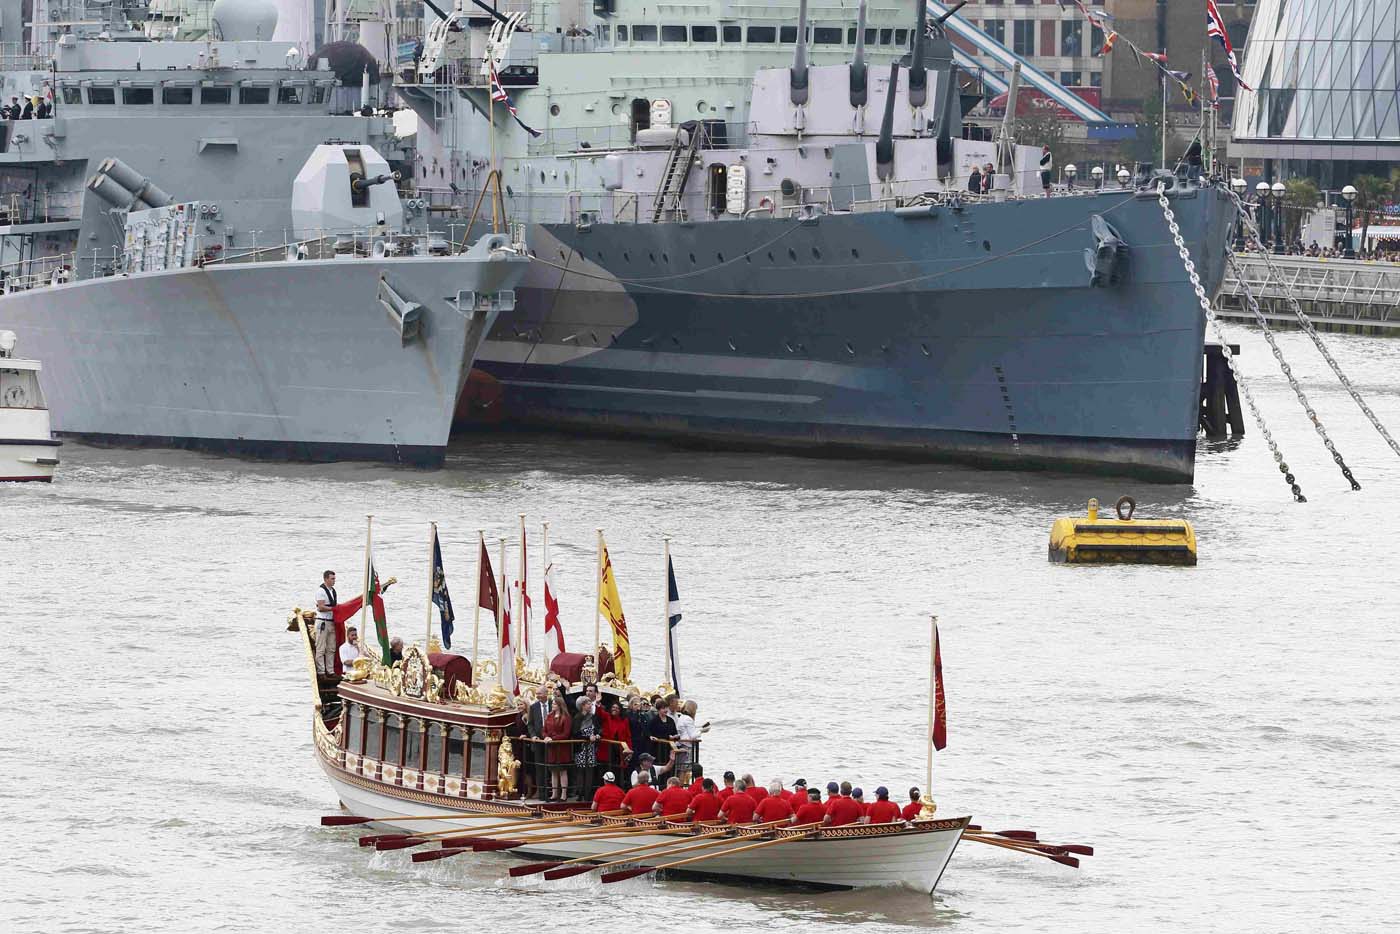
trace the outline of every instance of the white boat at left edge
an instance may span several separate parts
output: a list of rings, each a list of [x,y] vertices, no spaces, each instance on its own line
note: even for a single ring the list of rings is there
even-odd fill
[[[39,381],[40,361],[19,358],[15,355],[18,339],[14,331],[0,330],[0,481],[30,481],[51,482],[58,462],[57,449],[61,443],[53,438],[50,427],[50,416]]]

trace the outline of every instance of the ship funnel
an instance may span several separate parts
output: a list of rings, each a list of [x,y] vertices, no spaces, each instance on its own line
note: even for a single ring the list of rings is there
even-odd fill
[[[868,97],[867,78],[867,69],[865,61],[865,30],[867,19],[867,0],[861,0],[858,11],[855,57],[850,68],[849,83],[851,107],[858,108],[865,106]]]
[[[912,61],[910,68],[908,98],[911,107],[920,108],[927,103],[927,74],[925,66],[927,37],[927,5],[925,0],[916,0],[917,12]]]
[[[131,207],[133,202],[145,202],[140,206],[163,207],[173,203],[173,199],[150,180],[119,159],[110,157],[100,164],[97,176],[91,181],[106,178],[127,191],[127,197],[123,207]],[[99,184],[95,185],[90,182],[89,187],[104,200],[110,200],[98,189],[111,190]]]
[[[877,176],[879,180],[886,181],[894,174],[894,161],[893,126],[900,68],[897,61],[891,64],[891,72],[879,137],[875,148]]]
[[[808,20],[808,0],[800,0],[798,36],[793,66],[790,70],[790,101],[797,106],[805,105],[809,98],[809,84],[807,42]]]

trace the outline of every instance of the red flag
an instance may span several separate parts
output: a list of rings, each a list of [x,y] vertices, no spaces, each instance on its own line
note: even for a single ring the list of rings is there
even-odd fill
[[[494,573],[484,541],[481,541],[479,562],[480,574],[478,588],[478,601],[480,608],[489,610],[495,616],[499,603],[499,596],[494,577]]]
[[[334,670],[336,674],[343,674],[343,668],[338,653],[339,646],[344,644],[346,640],[346,623],[359,613],[363,603],[363,594],[358,594],[346,602],[337,604],[332,610],[337,642],[337,650],[334,660]],[[377,592],[370,603],[376,618],[384,618],[385,613],[382,596]]]
[[[931,738],[935,750],[943,750],[946,745],[946,716],[945,697],[941,663],[941,651],[936,621],[933,627],[933,673],[934,711]]]
[[[544,623],[544,628],[546,636],[545,651],[551,662],[554,655],[565,651],[565,642],[559,617],[559,611],[558,602],[552,591],[552,564],[547,564],[544,574],[544,601],[546,612]],[[552,643],[549,637],[552,631],[554,638]]]

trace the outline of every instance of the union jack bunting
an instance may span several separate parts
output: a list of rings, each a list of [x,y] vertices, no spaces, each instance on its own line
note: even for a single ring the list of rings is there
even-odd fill
[[[1235,52],[1227,33],[1223,19],[1214,0],[1207,0],[1207,37],[1217,39],[1226,53],[1227,59],[1238,86],[1248,90],[1253,90],[1245,82],[1241,74]]]
[[[504,104],[519,126],[533,137],[538,137],[542,134],[528,125],[519,117],[517,110],[508,94],[502,85],[500,81],[494,65],[494,61],[489,61],[491,89],[491,98],[493,102]]]

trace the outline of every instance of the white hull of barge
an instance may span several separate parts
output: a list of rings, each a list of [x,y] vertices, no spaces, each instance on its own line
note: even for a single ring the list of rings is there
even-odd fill
[[[897,830],[859,825],[824,830],[818,838],[725,856],[718,853],[757,842],[758,837],[739,838],[714,847],[678,855],[675,859],[705,854],[714,856],[684,869],[688,874],[807,884],[837,888],[901,886],[931,893],[935,889],[971,817],[921,822],[911,829]],[[399,797],[361,786],[365,780],[347,781],[338,768],[320,760],[335,791],[350,813],[368,817],[392,817],[412,812],[447,813],[447,808]],[[692,842],[684,835],[638,835],[593,841],[582,840],[529,844],[531,833],[512,834],[526,844],[509,852],[523,856],[566,859],[607,854],[611,851],[656,842],[671,842],[680,847]],[[467,832],[487,830],[498,821],[476,819],[398,822],[392,820],[376,821],[376,825],[402,831],[426,832],[459,829]],[[635,856],[636,865],[664,862],[664,858],[643,852]],[[464,816],[482,811],[462,808]],[[507,815],[502,820],[519,820],[519,816]]]

